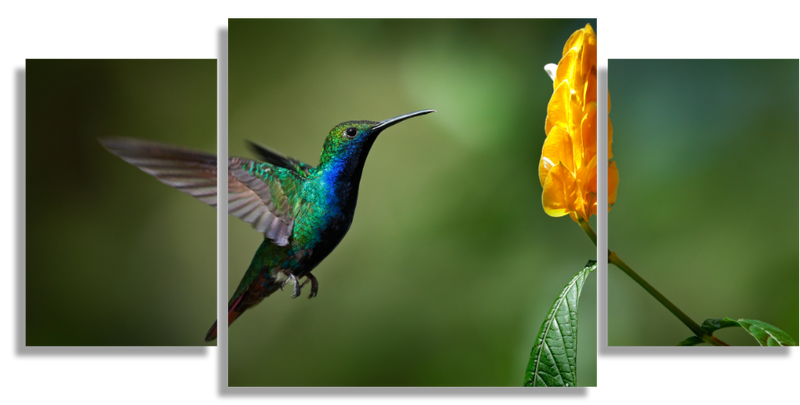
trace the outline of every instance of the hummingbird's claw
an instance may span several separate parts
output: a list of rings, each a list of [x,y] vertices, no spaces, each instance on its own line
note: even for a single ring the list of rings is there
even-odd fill
[[[306,274],[306,279],[301,286],[301,287],[305,285],[309,280],[312,282],[311,291],[308,297],[310,299],[316,296],[318,291],[318,287],[319,285],[317,279],[310,273]]]
[[[302,287],[296,279],[295,277],[294,288],[293,293],[291,297],[294,298],[298,297],[301,293],[301,289]]]
[[[295,298],[299,296],[301,292],[302,285],[300,285],[295,275],[290,273],[288,277],[281,285],[281,290],[283,290],[283,287],[286,283],[291,282],[293,283],[293,293],[291,297],[291,298]]]
[[[298,281],[295,275],[290,273],[289,272],[287,279],[282,282],[279,289],[283,290],[283,288],[287,283],[292,282],[293,286],[293,291],[292,298],[296,298],[300,294],[302,285],[298,285]]]

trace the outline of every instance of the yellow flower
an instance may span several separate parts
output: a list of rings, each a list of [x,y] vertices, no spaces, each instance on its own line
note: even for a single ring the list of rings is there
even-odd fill
[[[545,129],[547,136],[542,151],[542,155],[539,165],[539,177],[543,188],[542,201],[545,212],[550,216],[559,217],[569,214],[576,223],[580,217],[586,221],[597,212],[597,127],[597,37],[588,23],[585,28],[574,32],[565,45],[559,65],[547,65],[545,69],[554,81],[554,92],[548,105]],[[609,209],[614,204],[619,177],[611,150],[612,130],[609,120],[608,168],[609,174]]]

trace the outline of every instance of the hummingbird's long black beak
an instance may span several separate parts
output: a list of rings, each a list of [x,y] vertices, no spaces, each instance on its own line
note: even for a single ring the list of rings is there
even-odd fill
[[[372,132],[376,134],[389,127],[410,118],[436,112],[436,110],[429,109],[427,110],[423,110],[410,113],[399,116],[385,120],[380,122],[372,128]]]

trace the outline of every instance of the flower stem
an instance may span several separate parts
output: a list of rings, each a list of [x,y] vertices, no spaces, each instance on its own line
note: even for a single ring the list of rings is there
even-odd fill
[[[717,346],[729,346],[725,342],[721,341],[704,330],[701,327],[646,281],[624,262],[622,261],[616,253],[609,250],[609,254],[608,261],[618,267],[635,281],[682,322],[699,338],[705,342]]]
[[[595,233],[588,222],[583,219],[584,218],[579,217],[578,222],[581,227],[584,231],[590,238],[596,247],[597,243],[597,237]]]

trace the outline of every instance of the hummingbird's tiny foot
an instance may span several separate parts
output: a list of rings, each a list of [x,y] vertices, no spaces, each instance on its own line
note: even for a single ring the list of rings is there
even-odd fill
[[[294,287],[293,288],[293,293],[292,298],[296,297],[298,295],[297,288],[297,279],[293,274],[289,273],[287,279],[282,282],[280,286],[280,288],[283,292],[283,288],[287,283],[292,282]]]
[[[291,297],[294,298],[298,297],[300,294],[302,285],[300,285],[295,275],[290,273],[287,279],[282,283],[281,288],[287,283],[290,282],[294,283],[293,284],[293,293]]]
[[[318,291],[318,287],[319,285],[317,280],[311,273],[307,273],[306,278],[307,278],[303,284],[304,285],[310,280],[312,284],[310,293],[308,297],[310,299],[316,296]]]

